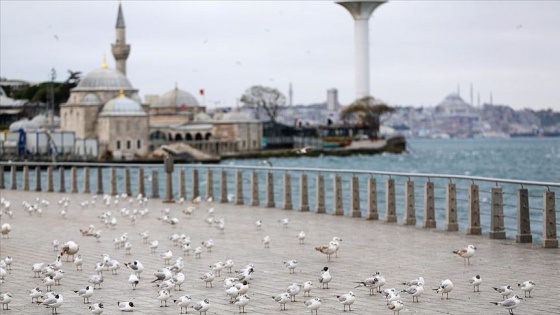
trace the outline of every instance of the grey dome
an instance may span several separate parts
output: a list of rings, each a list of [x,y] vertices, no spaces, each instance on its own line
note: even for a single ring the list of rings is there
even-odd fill
[[[74,90],[77,91],[100,90],[118,90],[122,89],[127,90],[133,89],[133,88],[127,77],[117,70],[105,68],[101,68],[93,71],[89,73],[80,81],[78,85]]]
[[[101,111],[100,116],[145,116],[147,115],[139,103],[127,97],[123,96],[120,96],[106,103]]]
[[[437,111],[448,115],[472,113],[475,109],[463,100],[458,94],[453,93],[447,96],[441,103],[436,106]]]
[[[93,93],[89,93],[82,99],[81,104],[88,105],[97,105],[101,104],[101,101],[97,95]]]
[[[160,98],[157,107],[190,107],[199,106],[199,104],[195,97],[191,94],[183,90],[181,90],[176,87],[176,88],[163,94]]]

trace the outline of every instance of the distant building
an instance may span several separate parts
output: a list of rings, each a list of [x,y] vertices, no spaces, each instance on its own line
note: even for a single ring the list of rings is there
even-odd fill
[[[339,103],[338,102],[338,93],[337,89],[333,88],[327,91],[327,110],[332,111],[338,111],[340,107]]]

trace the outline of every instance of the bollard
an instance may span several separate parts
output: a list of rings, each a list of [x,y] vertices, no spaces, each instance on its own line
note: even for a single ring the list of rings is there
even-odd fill
[[[214,199],[213,184],[213,173],[211,169],[207,169],[206,176],[207,179],[206,184],[206,199],[208,200],[212,200]]]
[[[366,215],[366,219],[371,220],[378,220],[379,218],[377,204],[377,200],[376,181],[375,179],[370,177],[368,180],[368,209]]]
[[[165,203],[172,203],[174,202],[173,195],[173,184],[172,177],[174,169],[174,162],[172,157],[166,157],[164,160],[164,168],[166,180],[165,191],[165,197],[163,201]]]
[[[42,190],[41,175],[41,170],[39,166],[38,165],[35,169],[35,174],[36,172],[35,178],[36,182],[35,187],[35,191],[39,192]]]
[[[446,189],[446,220],[445,231],[458,231],[457,210],[456,188],[456,184],[452,183],[448,183]]]
[[[543,195],[543,206],[544,210],[543,225],[543,239],[542,246],[545,248],[558,248],[558,244],[556,222],[555,197],[555,191],[545,191]]]
[[[405,182],[405,212],[404,210],[405,215],[403,223],[405,225],[416,225],[415,205],[414,186],[414,182],[409,180]]]
[[[26,164],[23,168],[23,191],[29,191],[29,168]]]
[[[351,212],[350,216],[353,217],[361,217],[360,201],[359,188],[359,181],[358,177],[353,176],[351,179]]]
[[[64,168],[65,167],[61,166],[59,168],[59,184],[60,182],[59,192],[63,192],[62,193],[66,192],[65,187],[65,173]]]
[[[287,173],[284,173],[283,180],[283,209],[286,210],[291,210],[293,209],[292,200],[291,179],[291,175]]]
[[[467,232],[467,234],[472,235],[480,235],[482,232],[480,222],[480,213],[479,194],[479,190],[478,185],[472,184],[469,187],[469,198],[468,196],[469,204],[469,222]]]
[[[398,222],[397,221],[396,211],[395,190],[395,184],[394,179],[390,178],[388,178],[386,184],[386,215],[385,222],[390,223]]]
[[[146,197],[145,190],[144,170],[144,169],[140,167],[139,169],[138,167],[138,175],[137,173],[138,179],[138,194],[142,196],[142,197]]]
[[[434,187],[434,183],[429,181],[425,183],[424,206],[424,221],[423,228],[436,228],[435,211]]]
[[[518,190],[518,199],[517,203],[518,209],[517,232],[516,241],[518,243],[532,243],[532,238],[530,222],[529,203],[528,189],[523,188]]]
[[[47,192],[52,192],[54,191],[53,174],[53,167],[51,166],[50,165],[47,169]]]
[[[316,191],[316,199],[317,207],[316,212],[319,213],[326,213],[325,200],[325,191],[324,176],[319,174],[316,179],[316,186],[317,184]]]
[[[198,171],[197,169],[193,169],[192,172],[192,197],[193,199],[200,196],[199,183],[199,176]]]
[[[226,203],[228,202],[228,198],[227,193],[228,195],[227,188],[227,174],[225,170],[222,170],[221,173],[221,184],[220,182],[221,190],[221,195],[220,202],[222,203]]]
[[[153,169],[152,172],[152,198],[157,199],[155,198],[159,198],[159,177],[158,179],[159,173],[157,169]]]
[[[333,184],[333,204],[334,206],[332,215],[343,215],[344,213],[343,207],[342,192],[341,177],[337,175],[334,177]]]
[[[130,174],[130,170],[128,167],[124,169],[125,173],[124,175],[125,175],[124,179],[125,183],[125,194],[129,197],[133,196],[132,195],[131,190],[131,181]]]
[[[83,193],[87,193],[88,195],[91,191],[90,190],[90,170],[88,166],[87,166],[83,168],[84,182],[84,186]]]
[[[4,166],[2,165],[0,165],[0,189],[5,189],[4,174]]]
[[[498,186],[494,186],[491,191],[491,220],[489,236],[490,239],[506,239],[506,233],[504,227],[503,202],[502,188]]]
[[[266,186],[267,200],[266,207],[270,208],[274,208],[275,206],[274,193],[274,189],[273,174],[269,172],[267,173],[266,182]]]
[[[243,200],[243,190],[242,173],[241,171],[237,171],[236,174],[236,185],[235,204],[238,205],[243,205],[244,201]]]
[[[184,169],[180,169],[179,172],[179,198],[183,200],[185,200],[187,199],[186,192],[186,180],[185,176],[186,174]]]
[[[258,179],[258,175],[254,170],[251,174],[251,205],[254,206],[258,206],[260,205],[259,196]]]
[[[78,192],[77,185],[77,179],[76,168],[77,167],[73,166],[71,168],[71,193],[76,193]]]
[[[309,210],[308,186],[307,183],[307,175],[305,174],[301,174],[300,177],[300,211],[304,212],[308,212]]]
[[[17,171],[16,166],[11,165],[11,189],[13,190],[17,190]]]
[[[97,190],[96,194],[103,194],[103,184],[102,169],[101,167],[97,167]]]
[[[117,186],[117,182],[116,169],[113,167],[111,167],[110,172],[110,187],[111,187],[110,191],[110,195],[112,196],[116,196],[118,193]]]

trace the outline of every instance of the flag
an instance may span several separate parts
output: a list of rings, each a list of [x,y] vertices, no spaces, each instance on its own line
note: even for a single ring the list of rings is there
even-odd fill
[[[204,89],[200,89],[200,90],[199,92],[202,97],[204,94]]]

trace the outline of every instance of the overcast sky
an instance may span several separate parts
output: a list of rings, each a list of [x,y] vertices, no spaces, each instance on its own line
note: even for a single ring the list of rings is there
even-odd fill
[[[208,106],[233,105],[246,89],[253,85],[263,85],[277,88],[287,95],[291,81],[295,105],[325,102],[328,88],[338,88],[340,104],[350,104],[355,98],[354,65],[354,21],[345,9],[330,1],[122,1],[128,41],[132,48],[127,65],[128,77],[143,97],[148,94],[161,94],[174,88],[175,84],[204,101],[198,93],[203,87]],[[370,91],[372,95],[394,105],[433,106],[459,87],[461,96],[470,103],[470,83],[474,88],[474,105],[480,93],[481,103],[488,102],[492,92],[494,104],[506,104],[516,109],[527,108],[560,110],[560,1],[391,1],[377,8],[370,20]],[[87,73],[100,67],[105,53],[111,68],[115,67],[110,44],[115,41],[115,29],[118,1],[14,1],[0,0],[0,76],[33,81],[48,81],[50,69],[55,67],[59,80],[67,79],[67,69]]]

